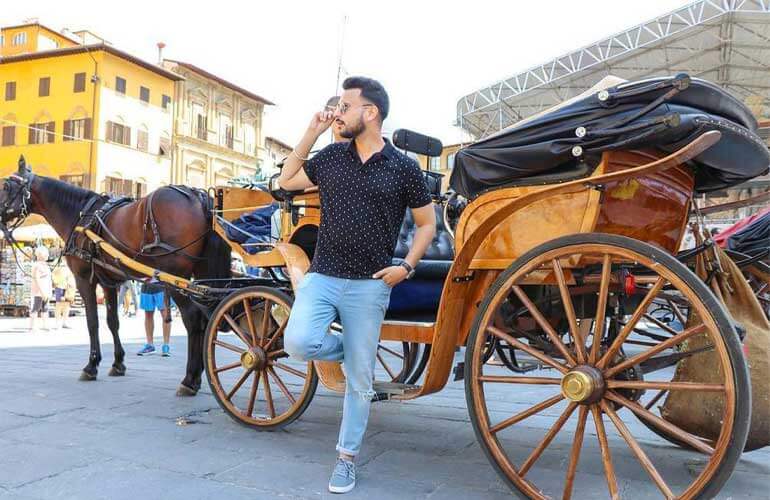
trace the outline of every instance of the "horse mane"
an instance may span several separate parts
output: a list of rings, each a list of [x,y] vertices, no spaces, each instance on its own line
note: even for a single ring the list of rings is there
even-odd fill
[[[57,196],[57,203],[66,213],[76,213],[80,211],[91,197],[99,195],[93,191],[86,189],[55,179],[43,176],[36,176],[40,181],[40,190],[41,194],[46,196],[53,195]]]

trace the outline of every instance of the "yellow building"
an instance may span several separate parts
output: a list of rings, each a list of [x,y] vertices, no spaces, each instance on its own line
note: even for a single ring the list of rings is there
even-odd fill
[[[6,176],[16,168],[18,157],[23,154],[38,174],[61,179],[98,191],[138,195],[170,182],[170,162],[173,104],[175,83],[183,78],[158,66],[145,62],[108,44],[89,33],[61,34],[37,23],[3,28],[0,32],[0,107],[0,176]]]

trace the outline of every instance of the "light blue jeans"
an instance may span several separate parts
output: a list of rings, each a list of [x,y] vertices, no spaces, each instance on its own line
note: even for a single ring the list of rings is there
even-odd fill
[[[336,451],[354,456],[358,454],[367,425],[372,398],[375,394],[372,388],[377,350],[381,327],[389,302],[391,289],[382,279],[348,279],[333,277],[317,273],[308,273],[295,290],[295,299],[285,333],[284,348],[290,356],[301,360],[342,361],[346,379],[346,388],[343,406],[343,415]],[[330,324],[339,316],[344,334],[329,331]]]

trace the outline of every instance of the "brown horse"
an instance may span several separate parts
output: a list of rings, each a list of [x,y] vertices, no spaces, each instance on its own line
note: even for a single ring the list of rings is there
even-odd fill
[[[90,353],[87,365],[82,369],[81,380],[95,380],[101,358],[95,289],[98,283],[103,286],[107,313],[107,323],[114,340],[114,362],[108,375],[121,376],[125,374],[124,351],[119,338],[117,286],[128,278],[126,271],[110,258],[103,255],[81,234],[72,235],[75,226],[90,221],[94,230],[124,253],[149,266],[185,278],[225,278],[230,276],[230,248],[211,228],[210,199],[205,193],[182,187],[163,187],[143,198],[122,204],[107,213],[103,211],[108,200],[105,196],[50,178],[34,175],[21,157],[18,172],[5,179],[0,194],[0,227],[7,235],[31,213],[42,215],[64,241],[68,242],[66,260],[75,277],[78,290],[85,304],[90,341]],[[178,306],[188,335],[188,356],[186,373],[176,395],[195,395],[200,388],[203,365],[203,336],[207,319],[202,309],[177,290],[171,289],[171,295]],[[108,266],[100,265],[98,261],[107,262]]]

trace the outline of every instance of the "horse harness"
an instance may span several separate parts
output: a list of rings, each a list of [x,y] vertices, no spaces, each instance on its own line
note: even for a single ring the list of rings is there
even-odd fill
[[[174,247],[162,241],[152,207],[157,190],[151,193],[147,198],[143,228],[143,242],[147,241],[147,228],[152,232],[152,242],[143,244],[138,252],[121,241],[109,228],[106,221],[112,211],[136,200],[130,197],[111,198],[106,195],[98,195],[91,197],[81,211],[70,232],[65,248],[64,254],[73,256],[91,264],[91,282],[96,278],[100,284],[111,288],[118,287],[122,281],[136,278],[129,275],[117,261],[113,264],[106,262],[96,243],[85,237],[79,238],[74,228],[80,226],[104,237],[131,254],[133,259],[140,257],[161,257],[178,254],[192,260],[205,260],[185,253],[184,249],[198,242],[208,234],[210,229],[187,244],[178,247]],[[207,194],[203,191],[185,186],[171,185],[167,187],[180,193],[189,199],[197,197],[206,211],[210,210]],[[123,278],[119,280],[108,277],[105,272],[100,272],[97,267]],[[149,253],[158,249],[163,251],[160,253]]]

